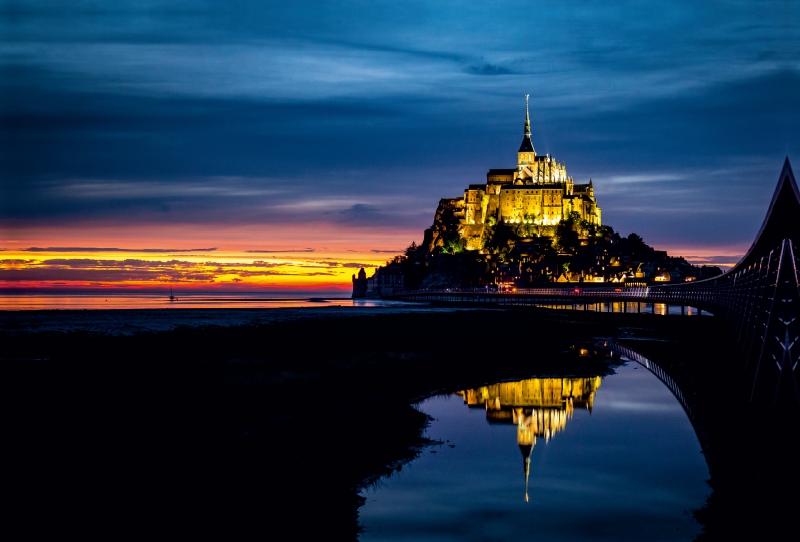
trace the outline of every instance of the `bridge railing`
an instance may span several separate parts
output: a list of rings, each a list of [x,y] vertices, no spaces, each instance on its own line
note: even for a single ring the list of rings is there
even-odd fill
[[[465,289],[452,288],[448,289],[429,289],[408,291],[396,294],[388,297],[406,298],[432,296],[459,296],[465,299],[480,296],[509,296],[524,296],[548,298],[559,298],[590,299],[651,300],[661,301],[681,298],[680,295],[670,290],[656,290],[651,286],[646,287],[592,287],[588,288],[578,287],[524,288],[516,288],[512,290]]]
[[[673,394],[682,406],[690,421],[694,427],[695,421],[695,416],[693,406],[684,393],[678,384],[661,366],[628,347],[622,344],[609,340],[602,343],[603,346],[609,349],[616,354],[634,361],[647,369],[663,382]]]
[[[503,290],[493,290],[477,288],[460,289],[456,288],[442,289],[427,289],[407,291],[396,295],[401,296],[461,294],[486,295],[528,295],[548,297],[607,297],[634,298],[647,296],[648,287],[583,288],[577,287],[566,287],[562,288],[555,287],[551,288],[519,288]]]

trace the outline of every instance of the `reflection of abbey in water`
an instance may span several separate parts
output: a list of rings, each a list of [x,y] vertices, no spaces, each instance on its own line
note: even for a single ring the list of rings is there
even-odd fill
[[[592,411],[595,393],[601,383],[601,376],[583,378],[536,378],[513,382],[506,382],[458,392],[470,407],[485,406],[487,419],[491,423],[514,423],[517,428],[517,442],[523,455],[525,478],[525,497],[528,501],[528,480],[530,469],[530,457],[537,438],[544,438],[546,442],[554,435],[565,428],[567,419],[572,417],[575,408],[583,408]]]

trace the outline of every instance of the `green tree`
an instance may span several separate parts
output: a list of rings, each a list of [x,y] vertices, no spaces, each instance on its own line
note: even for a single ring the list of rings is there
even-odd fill
[[[442,252],[446,254],[455,255],[460,253],[464,251],[465,247],[465,243],[463,239],[460,238],[456,239],[452,239],[447,241],[442,248]]]
[[[566,253],[575,254],[580,246],[578,233],[575,231],[574,224],[570,218],[559,223],[556,229],[554,244],[559,252]]]

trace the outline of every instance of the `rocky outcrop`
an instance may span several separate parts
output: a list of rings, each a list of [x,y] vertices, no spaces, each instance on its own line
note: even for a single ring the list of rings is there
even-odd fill
[[[351,298],[355,299],[367,297],[368,278],[367,280],[365,269],[361,268],[359,271],[357,276],[353,274],[352,279],[353,289]]]
[[[437,248],[444,247],[447,242],[459,239],[461,235],[460,229],[464,215],[464,203],[462,198],[454,198],[452,199],[441,199],[437,208],[432,227],[426,230],[422,245],[429,253],[435,252]]]

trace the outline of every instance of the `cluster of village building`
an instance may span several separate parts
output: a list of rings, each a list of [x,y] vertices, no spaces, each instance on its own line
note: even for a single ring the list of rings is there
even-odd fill
[[[604,284],[617,284],[621,286],[643,286],[667,282],[688,282],[710,278],[721,274],[722,270],[716,266],[694,266],[681,257],[671,257],[664,251],[654,251],[643,259],[612,246],[597,246],[592,252],[596,255],[595,263],[587,268],[571,270],[577,260],[566,255],[544,258],[537,254],[532,255],[515,247],[505,256],[504,261],[492,261],[490,256],[472,268],[480,268],[470,276],[454,277],[450,274],[437,273],[436,256],[426,265],[421,265],[426,274],[421,281],[409,276],[409,268],[420,267],[420,262],[406,260],[390,262],[385,266],[378,268],[372,276],[368,278],[364,269],[360,270],[357,276],[353,276],[353,297],[376,297],[396,294],[407,290],[461,288],[483,288],[499,289],[540,287],[566,283],[577,285]],[[459,256],[439,255],[439,259],[456,258]]]
[[[495,283],[499,285],[519,287],[531,287],[548,283],[615,283],[630,286],[642,286],[663,282],[688,282],[712,277],[721,274],[720,268],[715,266],[699,267],[691,264],[681,257],[671,257],[664,251],[652,250],[635,235],[630,237],[596,244],[580,256],[560,254],[555,257],[541,258],[541,253],[524,247],[529,243],[519,243],[514,245],[506,262],[497,264]],[[631,237],[640,245],[641,250],[631,250]]]

